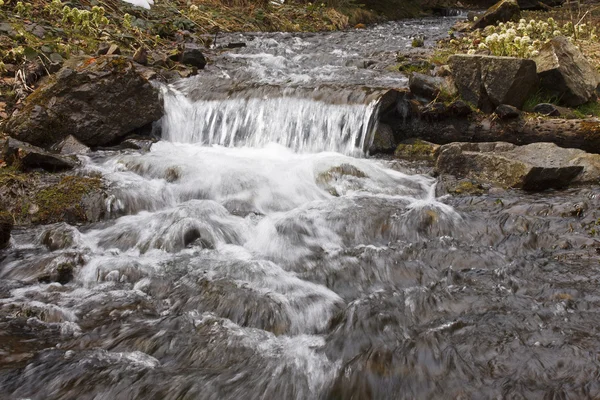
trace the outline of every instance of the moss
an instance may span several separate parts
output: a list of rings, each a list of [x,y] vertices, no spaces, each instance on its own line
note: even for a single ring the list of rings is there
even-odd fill
[[[87,178],[75,176],[66,176],[57,185],[49,187],[38,192],[33,199],[34,204],[40,208],[35,217],[36,222],[45,223],[51,223],[74,218],[79,221],[87,221],[85,210],[82,202],[85,196],[101,189],[102,183],[100,179],[96,178]]]
[[[402,143],[398,145],[395,151],[394,155],[398,158],[414,160],[433,160],[436,148],[430,143],[417,139],[410,143]]]
[[[401,72],[405,74],[420,73],[427,74],[430,70],[430,63],[403,63],[388,67],[392,71],[397,71]]]
[[[600,135],[600,123],[592,121],[581,121],[580,126],[582,132],[585,138],[590,139],[597,139]]]
[[[437,65],[443,65],[448,64],[449,57],[457,53],[452,49],[446,48],[439,48],[434,51],[434,52],[429,59],[430,62]]]
[[[449,193],[459,195],[480,195],[485,193],[485,189],[479,184],[471,181],[461,181],[456,185],[448,190]]]

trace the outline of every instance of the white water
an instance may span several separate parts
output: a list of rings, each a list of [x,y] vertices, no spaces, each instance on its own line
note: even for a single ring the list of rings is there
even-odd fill
[[[97,398],[134,398],[137,385],[169,387],[169,398],[176,398],[176,389],[186,388],[188,398],[224,399],[249,398],[315,399],[327,391],[340,370],[341,362],[324,354],[331,322],[348,306],[348,299],[321,280],[306,278],[329,271],[332,275],[360,264],[360,254],[385,250],[398,241],[410,242],[453,234],[463,222],[453,209],[434,198],[435,179],[419,175],[407,175],[391,169],[385,162],[365,158],[377,104],[361,87],[349,88],[343,97],[339,89],[314,90],[310,97],[295,88],[286,91],[256,90],[252,96],[215,96],[201,79],[191,91],[170,89],[164,92],[163,140],[153,145],[149,152],[99,152],[84,161],[87,172],[101,175],[112,193],[106,204],[114,219],[86,227],[48,227],[39,232],[34,247],[28,232],[16,236],[15,247],[21,253],[0,269],[0,278],[30,282],[30,286],[13,288],[0,302],[0,307],[31,316],[36,323],[59,327],[67,351],[56,350],[60,361],[35,360],[36,371],[59,370],[55,377],[49,373],[48,397],[77,398],[70,392],[60,392],[79,385],[64,384],[72,374],[76,382],[87,369],[77,367],[101,363],[104,370],[127,375],[128,371],[151,370],[164,375],[121,387],[104,383],[102,376],[90,376]],[[74,263],[74,277],[67,285],[38,283],[69,262]],[[72,239],[52,252],[44,249],[45,231],[56,232]],[[383,282],[367,282],[364,286],[377,291]],[[393,262],[389,262],[388,273],[393,274]]]
[[[260,98],[234,98],[226,100],[205,100],[191,101],[183,94],[166,92],[164,103],[166,116],[163,120],[163,138],[172,142],[201,144],[260,148],[273,142],[299,152],[309,152],[332,151],[350,155],[361,155],[369,144],[370,134],[374,124],[373,117],[376,106],[376,100],[366,104],[333,104],[308,98],[286,97]]]

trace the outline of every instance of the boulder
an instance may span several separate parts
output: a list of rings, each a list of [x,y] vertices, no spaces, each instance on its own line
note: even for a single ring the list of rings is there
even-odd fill
[[[374,133],[373,139],[372,143],[369,148],[369,154],[386,153],[390,153],[394,151],[395,146],[395,142],[392,128],[388,125],[383,123],[378,123]]]
[[[147,50],[143,47],[141,47],[137,49],[132,58],[135,62],[144,66],[148,64],[148,54]]]
[[[207,62],[205,58],[198,45],[193,43],[184,43],[183,47],[177,56],[179,62],[183,64],[195,67],[199,69],[204,69]]]
[[[9,244],[11,233],[13,226],[13,218],[8,212],[4,211],[0,211],[0,249],[6,248]]]
[[[572,43],[565,36],[559,36],[552,39],[541,48],[538,56],[534,58],[537,68],[537,72],[541,81],[541,86],[551,94],[559,98],[560,103],[566,106],[573,107],[586,103],[595,95],[600,82],[600,75],[594,67]]]
[[[78,160],[74,157],[50,153],[38,147],[10,138],[5,140],[2,149],[2,156],[7,165],[12,166],[16,166],[23,170],[29,170],[39,168],[52,172],[70,169],[74,168],[78,164]]]
[[[495,109],[494,113],[501,119],[509,119],[518,118],[521,114],[520,109],[519,111],[516,107],[504,104],[501,104]]]
[[[63,140],[54,146],[53,145],[52,150],[64,155],[85,154],[90,152],[90,148],[79,141],[73,136],[69,135]]]
[[[578,117],[571,109],[564,107],[559,106],[549,103],[540,103],[535,106],[532,111],[536,113],[548,116],[562,117],[570,119],[574,119]]]
[[[468,104],[461,100],[456,100],[448,105],[448,112],[451,117],[461,118],[469,116],[473,111]]]
[[[451,95],[457,92],[453,84],[449,79],[427,75],[420,73],[414,73],[410,76],[409,83],[410,91],[416,96],[430,101],[446,94]]]
[[[434,161],[436,152],[440,146],[429,142],[413,138],[401,142],[397,147],[394,153],[395,157],[401,159],[413,161]]]
[[[75,244],[79,239],[80,235],[77,229],[65,223],[59,223],[49,227],[40,235],[39,240],[40,244],[44,245],[48,250],[53,251],[65,249]]]
[[[482,29],[490,25],[494,25],[500,22],[506,22],[512,19],[518,18],[520,14],[520,8],[517,0],[501,0],[486,11],[484,15],[478,18],[472,25],[472,29]]]
[[[103,56],[96,58],[89,58],[74,60],[64,67],[43,86],[36,90],[26,99],[24,107],[13,115],[6,125],[7,132],[14,138],[42,147],[48,147],[61,141],[71,134],[86,146],[98,146],[110,144],[125,136],[132,131],[159,119],[162,115],[162,107],[157,89],[145,78],[132,61],[120,56]]]
[[[441,146],[436,163],[436,172],[454,175],[458,177],[493,183],[504,187],[519,188],[533,191],[565,187],[572,183],[597,182],[600,177],[600,155],[587,153],[581,150],[561,148],[552,143],[534,143],[529,145],[521,146],[503,142],[490,142],[486,143],[453,143]]]
[[[501,104],[507,104],[521,109],[526,100],[538,86],[538,79],[536,73],[536,65],[532,60],[510,57],[504,57],[460,54],[451,56],[449,62],[455,85],[461,97],[485,112],[491,112]]]

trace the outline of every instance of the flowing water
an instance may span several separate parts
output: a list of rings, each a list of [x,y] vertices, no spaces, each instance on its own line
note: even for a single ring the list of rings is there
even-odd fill
[[[0,399],[409,399],[532,398],[565,399],[600,397],[600,306],[598,243],[595,239],[600,191],[597,187],[534,194],[512,191],[475,197],[436,197],[436,179],[415,173],[420,167],[365,157],[381,88],[404,86],[405,78],[386,71],[397,49],[406,49],[413,33],[431,37],[446,32],[452,18],[387,24],[363,31],[308,35],[283,34],[231,36],[230,41],[247,41],[248,47],[215,55],[206,73],[164,89],[166,115],[163,121],[163,139],[148,152],[98,151],[85,160],[86,173],[101,173],[112,194],[106,205],[113,217],[103,222],[76,227],[63,224],[16,230],[0,265]],[[356,59],[375,60],[356,67]]]

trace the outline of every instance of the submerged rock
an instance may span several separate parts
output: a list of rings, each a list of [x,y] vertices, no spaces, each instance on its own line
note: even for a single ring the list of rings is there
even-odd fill
[[[112,143],[133,131],[157,120],[162,116],[162,108],[157,91],[132,62],[122,56],[103,56],[96,58],[80,59],[63,68],[45,85],[35,91],[26,99],[25,106],[12,116],[7,125],[7,133],[18,139],[41,147],[50,146],[72,135],[87,146],[100,146]]]
[[[520,8],[518,2],[515,0],[501,0],[486,11],[486,13],[475,21],[472,26],[473,29],[482,29],[490,25],[494,25],[500,22],[506,22],[520,15]]]
[[[534,60],[537,66],[537,72],[541,80],[542,87],[552,94],[559,98],[561,103],[567,106],[578,106],[590,100],[595,93],[600,83],[600,75],[596,69],[570,41],[565,36],[559,36],[554,38],[542,47],[539,54]]]
[[[44,245],[48,250],[53,251],[67,248],[73,245],[79,237],[79,232],[76,228],[64,223],[59,223],[45,230],[40,237],[40,243]]]
[[[486,143],[452,143],[441,147],[439,153],[436,164],[436,169],[438,173],[450,174],[461,177],[489,182],[505,187],[520,188],[527,190],[542,190],[550,188],[561,188],[576,182],[580,183],[597,181],[600,177],[600,155],[590,154],[578,149],[567,149],[561,148],[551,143],[536,143],[524,146],[518,146],[503,142],[490,142]]]

